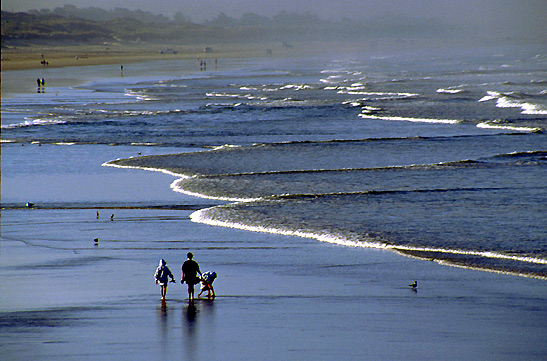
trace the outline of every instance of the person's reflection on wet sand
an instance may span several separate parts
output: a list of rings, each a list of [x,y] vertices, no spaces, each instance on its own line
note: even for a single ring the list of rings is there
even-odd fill
[[[184,334],[183,336],[184,348],[187,352],[187,359],[191,360],[195,360],[197,355],[198,343],[198,330],[197,317],[198,311],[195,304],[191,303],[183,309],[183,326]]]
[[[168,349],[169,341],[169,337],[168,333],[169,329],[168,320],[168,309],[164,298],[163,300],[162,298],[160,306],[158,310],[159,330],[159,338],[160,340],[163,359],[169,355]]]

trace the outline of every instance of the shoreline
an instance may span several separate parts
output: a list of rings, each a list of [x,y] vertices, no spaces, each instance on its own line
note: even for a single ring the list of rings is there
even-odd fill
[[[220,59],[233,58],[270,57],[281,57],[299,55],[315,51],[315,45],[300,44],[294,49],[289,49],[278,43],[189,45],[165,44],[144,44],[61,45],[8,47],[2,49],[1,70],[6,71],[79,66],[108,65],[112,64],[135,63],[156,60]],[[50,63],[46,66],[41,64],[42,59]]]
[[[367,242],[361,243],[355,240],[345,239],[335,235],[318,233],[309,231],[287,230],[253,225],[249,225],[217,220],[203,214],[212,208],[206,208],[195,210],[190,216],[192,222],[199,223],[216,227],[237,229],[250,232],[274,234],[284,236],[298,237],[346,247],[390,251],[400,256],[421,261],[432,261],[442,266],[504,275],[542,280],[547,280],[547,276],[532,273],[528,273],[491,268],[483,268],[471,265],[461,264],[441,258],[432,258],[412,254],[412,252],[436,252],[460,255],[469,255],[495,259],[502,259],[527,263],[546,264],[547,260],[539,258],[522,257],[506,255],[492,251],[468,251],[456,249],[437,249],[392,245],[374,242]],[[122,165],[114,163],[125,159],[116,159],[102,164],[102,166],[124,169],[134,169],[162,173],[177,177],[170,185],[171,190],[175,192],[198,198],[225,201],[231,204],[254,202],[259,199],[231,199],[209,196],[188,191],[176,186],[180,180],[190,176],[164,168]]]

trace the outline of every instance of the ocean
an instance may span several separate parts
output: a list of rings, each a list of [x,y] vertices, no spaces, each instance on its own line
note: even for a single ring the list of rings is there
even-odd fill
[[[197,60],[158,61],[124,65],[124,75],[113,65],[10,72],[2,75],[2,206],[5,211],[20,209],[30,199],[42,208],[158,207],[169,209],[190,205],[197,210],[189,217],[195,222],[257,231],[301,236],[352,247],[376,248],[452,266],[547,279],[547,54],[530,47],[491,47],[477,51],[352,52],[302,58],[208,59],[208,70],[201,71]],[[161,171],[170,174],[164,185],[150,181],[146,190],[134,184],[146,179],[146,172],[123,173],[125,183],[137,189],[131,197],[122,197],[108,186],[80,176],[84,166],[100,174],[106,170],[100,165]],[[36,88],[36,76],[46,80],[45,88]],[[8,91],[16,84],[33,92]],[[48,175],[46,180],[36,180],[36,174]],[[75,187],[71,180],[83,183]]]

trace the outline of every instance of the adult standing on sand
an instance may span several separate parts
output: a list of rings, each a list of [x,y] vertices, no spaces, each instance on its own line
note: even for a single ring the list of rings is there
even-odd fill
[[[182,276],[181,283],[187,282],[188,288],[189,301],[193,303],[194,297],[194,285],[200,282],[200,278],[197,276],[198,272],[201,277],[202,273],[197,262],[193,260],[193,255],[190,251],[187,254],[187,260],[183,263],[182,268]]]

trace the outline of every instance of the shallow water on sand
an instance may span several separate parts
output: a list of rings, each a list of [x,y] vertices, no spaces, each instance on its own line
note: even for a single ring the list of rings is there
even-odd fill
[[[328,360],[341,356],[356,360],[366,356],[378,359],[421,359],[425,356],[454,360],[464,358],[492,360],[507,359],[540,359],[545,350],[542,339],[545,330],[544,281],[447,268],[379,251],[336,246],[305,239],[232,230],[193,223],[188,220],[189,210],[116,210],[116,220],[96,219],[92,210],[22,209],[3,211],[1,264],[2,296],[0,315],[1,356],[10,358],[14,355],[27,359],[82,360],[115,357],[122,360],[165,358],[188,360],[214,358],[231,360],[256,358],[269,360],[294,357]],[[180,266],[188,249],[193,251],[203,270],[214,270],[220,275],[215,285],[218,297],[214,301],[200,300],[192,307],[186,300],[185,289],[178,284],[169,286],[165,305],[161,304],[159,290],[152,280],[158,258],[165,258],[176,278],[180,279]],[[418,291],[413,291],[405,285],[414,278],[420,279]],[[100,239],[97,246],[93,241],[94,236]]]

